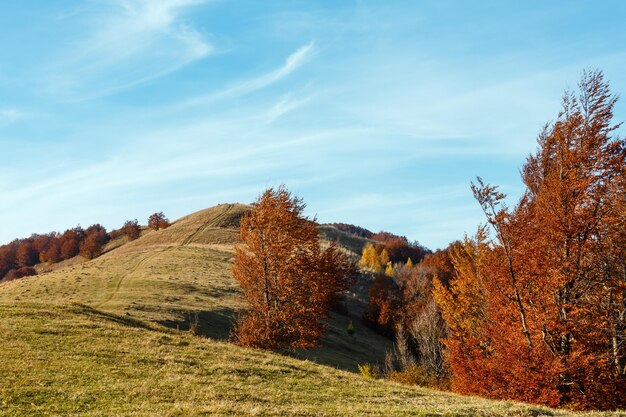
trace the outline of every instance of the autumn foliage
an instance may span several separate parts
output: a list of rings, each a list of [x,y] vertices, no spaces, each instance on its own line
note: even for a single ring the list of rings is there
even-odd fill
[[[148,223],[148,227],[154,230],[166,229],[170,225],[169,221],[163,212],[157,212],[149,216]]]
[[[140,237],[141,233],[141,228],[139,225],[137,220],[136,219],[134,220],[129,220],[125,222],[122,228],[122,231],[125,236],[130,240],[134,240]]]
[[[364,318],[369,325],[385,336],[392,337],[394,334],[394,325],[399,314],[400,304],[400,288],[391,276],[380,273],[376,275],[372,285],[369,290],[369,308]]]
[[[563,109],[556,121],[546,126],[538,138],[538,150],[528,158],[521,172],[526,190],[518,204],[510,210],[504,203],[505,196],[494,187],[479,181],[473,187],[474,194],[484,211],[494,239],[484,227],[472,238],[467,238],[452,253],[453,277],[435,284],[434,294],[449,328],[445,354],[447,363],[453,375],[453,388],[459,392],[581,409],[614,409],[626,406],[626,145],[613,133],[617,127],[611,123],[615,101],[601,72],[584,73],[577,96],[569,92],[563,98]]]
[[[316,222],[302,215],[305,205],[301,199],[292,196],[284,187],[266,190],[255,203],[251,212],[242,218],[240,229],[241,245],[236,247],[233,275],[240,285],[248,306],[238,323],[234,332],[237,341],[242,345],[275,350],[314,347],[326,328],[325,320],[328,316],[330,307],[346,290],[355,271],[354,263],[333,244],[325,249],[321,249]]]
[[[79,226],[67,230],[61,234],[55,232],[41,235],[35,234],[28,238],[22,239],[17,239],[6,245],[0,246],[0,279],[7,281],[21,278],[27,276],[36,275],[36,270],[31,268],[41,263],[53,264],[80,254],[87,259],[92,259],[100,254],[103,246],[110,238],[105,228],[98,224],[96,224],[84,229]]]

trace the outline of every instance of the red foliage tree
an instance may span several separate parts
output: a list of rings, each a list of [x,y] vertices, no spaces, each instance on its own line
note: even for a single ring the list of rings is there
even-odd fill
[[[426,255],[419,265],[431,269],[440,282],[441,282],[446,286],[453,277],[454,267],[451,257],[451,253],[455,247],[458,248],[462,243],[457,241],[450,244],[447,248],[438,250],[431,254]]]
[[[4,282],[12,281],[18,279],[29,276],[38,275],[35,269],[31,267],[23,267],[18,269],[13,269],[8,272],[1,281]]]
[[[134,240],[140,237],[141,233],[141,229],[139,225],[137,220],[133,220],[129,220],[124,223],[122,230],[124,235],[130,240]]]
[[[84,231],[80,228],[76,228],[65,231],[61,238],[61,259],[69,259],[79,254],[80,248],[80,243],[84,237]]]
[[[409,242],[405,236],[399,236],[388,232],[382,231],[371,236],[370,239],[383,243],[376,248],[379,252],[385,249],[389,257],[389,261],[393,263],[406,263],[409,258],[414,263],[420,262],[424,256],[431,252],[417,242]]]
[[[159,212],[153,214],[149,216],[148,223],[148,227],[154,230],[164,229],[170,226],[169,220],[165,216],[163,212]]]
[[[355,264],[334,245],[321,249],[316,223],[303,215],[305,205],[301,199],[292,196],[283,186],[277,189],[268,189],[257,200],[251,212],[242,218],[240,229],[241,245],[236,247],[233,275],[240,285],[249,308],[240,319],[235,330],[235,335],[239,343],[243,345],[275,350],[297,348],[313,348],[327,327],[325,320],[328,316],[330,305],[343,294],[356,270]]]
[[[626,143],[612,134],[616,127],[611,122],[615,102],[600,71],[584,74],[580,85],[580,95],[566,94],[563,101],[563,110],[556,121],[546,127],[540,136],[538,151],[529,157],[522,171],[526,191],[516,208],[509,210],[503,203],[504,195],[480,180],[472,189],[495,233],[495,243],[486,243],[484,234],[465,242],[462,250],[452,255],[455,271],[448,288],[437,283],[435,294],[450,329],[450,336],[446,341],[446,357],[454,374],[453,387],[462,392],[582,409],[595,408],[606,409],[626,407],[626,290],[625,258]]]
[[[49,264],[53,264],[58,262],[62,260],[61,249],[62,242],[60,238],[56,237],[52,239],[52,240],[47,247],[40,252],[40,261],[45,262]]]
[[[391,338],[394,334],[394,324],[399,314],[400,302],[400,293],[399,288],[393,279],[383,274],[377,274],[375,279],[369,290],[369,308],[364,318],[367,322],[382,334]]]
[[[86,259],[93,259],[101,254],[102,250],[102,240],[101,236],[97,233],[93,233],[88,235],[80,244],[80,255]]]
[[[0,278],[5,276],[9,271],[17,266],[15,260],[15,247],[12,245],[5,245],[0,248]]]
[[[110,240],[110,238],[105,228],[98,223],[87,228],[84,233],[85,237],[80,243],[80,255],[87,259],[93,259],[101,254],[102,252],[103,245]]]
[[[35,249],[31,240],[23,240],[19,245],[16,251],[16,262],[19,268],[26,267],[30,267],[35,265],[38,263],[39,259],[38,253]]]
[[[106,244],[110,240],[110,236],[107,232],[106,228],[99,224],[95,224],[91,226],[84,230],[84,235],[85,239],[91,235],[95,235],[98,242],[102,245]]]

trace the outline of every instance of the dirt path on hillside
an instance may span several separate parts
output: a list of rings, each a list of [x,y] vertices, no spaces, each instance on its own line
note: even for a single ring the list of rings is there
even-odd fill
[[[121,275],[112,292],[108,298],[104,301],[95,305],[97,307],[101,307],[101,306],[110,302],[120,290],[122,284],[126,278],[134,273],[143,265],[161,253],[167,250],[168,249],[158,251],[151,254],[140,260],[130,271],[125,274]]]
[[[197,236],[206,230],[212,227],[211,224],[218,224],[220,220],[224,218],[232,210],[234,206],[229,205],[223,212],[211,221],[206,223],[202,225],[193,233],[185,239],[181,244],[181,246],[186,246],[190,244]]]

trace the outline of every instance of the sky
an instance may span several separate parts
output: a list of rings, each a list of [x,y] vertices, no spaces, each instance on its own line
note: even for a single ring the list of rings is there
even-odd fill
[[[623,29],[626,1],[339,1],[109,0],[63,1],[25,0],[0,4],[0,245],[18,237],[99,223],[113,230],[134,217],[145,223],[149,214],[162,210],[171,220],[201,209],[227,202],[251,203],[265,188],[284,184],[307,203],[307,213],[322,222],[344,222],[403,235],[435,250],[474,231],[484,218],[468,187],[476,175],[502,188],[513,206],[524,189],[518,172],[527,155],[536,148],[536,137],[543,125],[557,116],[563,91],[575,88],[584,68],[602,69],[616,94],[626,92],[626,33]],[[626,120],[626,104],[621,100],[616,107],[616,121]]]

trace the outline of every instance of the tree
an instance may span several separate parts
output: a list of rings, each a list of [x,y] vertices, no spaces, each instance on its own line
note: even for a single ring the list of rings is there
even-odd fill
[[[110,237],[107,232],[106,228],[99,224],[95,224],[90,226],[85,230],[84,234],[86,239],[90,235],[94,235],[98,236],[94,239],[97,239],[102,246],[109,241]]]
[[[164,229],[170,226],[169,220],[165,216],[163,212],[159,212],[153,214],[149,216],[148,223],[148,227],[154,230]]]
[[[354,336],[354,335],[356,331],[354,326],[353,321],[350,321],[347,327],[347,332],[350,336]]]
[[[438,250],[424,257],[420,264],[425,267],[432,269],[440,282],[447,286],[452,278],[454,271],[454,266],[451,259],[451,254],[455,247],[458,249],[461,244],[459,241],[455,241],[446,248],[442,250]]]
[[[409,242],[405,236],[400,236],[384,231],[378,233],[373,235],[369,239],[383,243],[379,247],[385,250],[389,258],[384,262],[381,263],[385,266],[387,261],[391,261],[394,263],[405,263],[409,257],[418,262],[431,251],[422,246],[417,242]]]
[[[62,260],[61,249],[61,239],[55,236],[50,243],[47,248],[40,252],[40,258],[41,262],[46,262],[49,264],[53,264],[58,262]]]
[[[377,274],[375,279],[369,290],[369,307],[364,317],[368,323],[382,334],[388,337],[392,337],[394,333],[394,325],[398,315],[400,305],[399,288],[392,278],[383,274]]]
[[[39,260],[38,254],[30,240],[24,240],[18,247],[16,253],[16,260],[17,264],[20,268],[33,266],[37,264]]]
[[[4,277],[9,271],[17,267],[15,260],[15,249],[13,245],[5,245],[0,247],[0,277]]]
[[[389,263],[390,263],[390,259],[388,251],[383,247],[383,248],[380,252],[379,257],[380,265],[385,267],[386,268],[387,268]]]
[[[362,256],[359,261],[359,265],[364,268],[372,270],[376,272],[380,271],[381,265],[381,261],[376,249],[372,243],[368,242],[363,248],[362,252]]]
[[[129,220],[124,223],[122,230],[123,230],[123,234],[130,240],[134,240],[140,237],[141,233],[141,229],[138,223],[137,219],[133,220]]]
[[[447,328],[433,295],[433,283],[436,279],[436,270],[420,264],[414,266],[406,264],[398,266],[396,273],[396,280],[400,286],[400,297],[402,306],[399,319],[406,336],[409,349],[414,354],[415,362],[420,364],[430,378],[433,385],[440,386],[444,385],[447,374],[444,363],[443,348],[441,341],[446,335]]]
[[[386,263],[385,271],[385,275],[389,276],[390,277],[394,277],[395,273],[395,270],[393,265],[391,261],[390,261]]]
[[[80,248],[80,244],[85,237],[85,232],[80,226],[76,226],[78,227],[65,231],[61,237],[61,259],[69,259],[79,254]]]
[[[80,255],[87,259],[93,259],[98,256],[102,253],[102,240],[101,236],[97,233],[92,233],[86,237],[84,241],[81,242],[80,247]]]
[[[563,108],[555,122],[546,126],[539,136],[537,151],[529,156],[521,171],[526,190],[513,210],[504,205],[505,195],[479,179],[472,189],[494,233],[494,241],[488,242],[485,235],[463,243],[464,250],[453,253],[454,273],[449,285],[437,284],[434,293],[450,329],[446,344],[446,358],[454,375],[453,387],[463,392],[582,409],[595,408],[606,409],[626,407],[626,260],[625,240],[626,232],[626,142],[613,134],[618,125],[611,124],[615,101],[600,71],[585,72],[579,86],[579,94],[565,93]]]
[[[325,320],[328,316],[331,304],[339,299],[348,286],[355,271],[355,264],[334,244],[325,249],[321,249],[316,222],[302,215],[305,205],[301,199],[291,195],[282,185],[279,189],[268,188],[256,201],[251,212],[242,218],[240,229],[241,245],[236,247],[233,275],[240,285],[248,306],[236,325],[234,333],[239,343],[248,346],[276,350],[314,347],[327,327]]]

